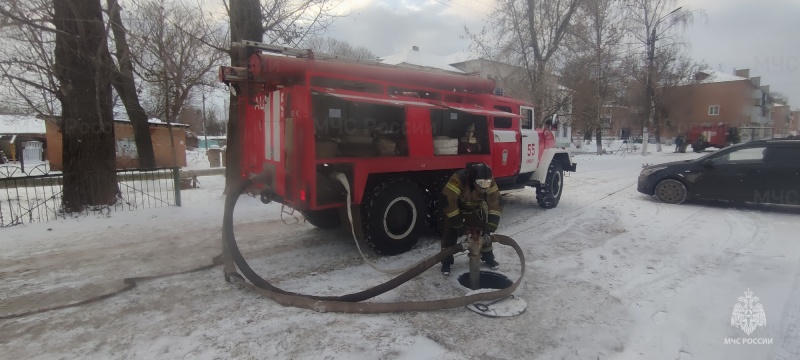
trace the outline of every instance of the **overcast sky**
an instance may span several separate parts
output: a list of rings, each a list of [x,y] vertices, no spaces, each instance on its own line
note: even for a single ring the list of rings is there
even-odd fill
[[[687,8],[704,10],[706,17],[687,29],[684,35],[689,45],[687,51],[697,60],[706,63],[716,70],[732,73],[733,69],[751,68],[751,76],[762,76],[762,85],[770,85],[772,90],[787,95],[793,108],[800,108],[800,0],[684,0],[679,3]],[[410,48],[415,45],[423,51],[445,56],[468,48],[471,43],[463,37],[465,26],[476,32],[480,30],[486,16],[495,4],[494,0],[345,0],[340,10],[348,14],[335,22],[330,36],[357,45],[365,46],[381,57]]]

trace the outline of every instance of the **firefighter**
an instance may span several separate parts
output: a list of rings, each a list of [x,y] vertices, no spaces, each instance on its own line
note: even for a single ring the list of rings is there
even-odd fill
[[[675,139],[675,151],[673,152],[677,153],[679,152],[682,145],[684,141],[683,135],[682,134],[678,134]]]
[[[471,230],[477,230],[482,235],[488,236],[498,228],[501,212],[499,191],[490,167],[483,163],[470,163],[466,167],[452,175],[442,192],[441,205],[445,218],[444,228],[441,243],[442,249],[456,244],[458,237]],[[481,248],[481,260],[493,270],[498,268],[499,264],[495,259],[490,241],[486,241]],[[452,256],[443,260],[441,270],[444,276],[449,275],[451,266],[455,261]]]

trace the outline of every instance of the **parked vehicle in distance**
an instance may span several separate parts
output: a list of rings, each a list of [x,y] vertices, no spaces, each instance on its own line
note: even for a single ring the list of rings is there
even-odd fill
[[[647,195],[655,195],[661,202],[678,204],[690,199],[702,199],[795,205],[800,205],[800,139],[771,139],[734,145],[694,160],[647,166],[640,173],[637,190]]]
[[[691,145],[694,152],[701,152],[710,147],[721,148],[741,142],[737,128],[723,123],[717,124],[705,124],[693,126],[689,131],[687,142]]]

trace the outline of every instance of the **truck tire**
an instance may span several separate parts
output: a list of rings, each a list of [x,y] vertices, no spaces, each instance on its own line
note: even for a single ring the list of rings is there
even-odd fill
[[[665,203],[674,204],[679,204],[685,201],[688,197],[688,192],[686,186],[680,181],[673,179],[665,179],[658,183],[655,188],[655,195],[658,200]]]
[[[307,222],[316,227],[323,229],[328,229],[337,227],[341,225],[341,221],[338,209],[326,209],[324,210],[310,210],[301,212]]]
[[[362,205],[362,215],[364,239],[378,254],[387,255],[396,255],[407,251],[413,247],[417,242],[421,232],[425,227],[426,214],[428,210],[424,195],[420,187],[410,181],[402,180],[383,182],[370,190],[366,196]]]
[[[539,185],[537,189],[537,201],[539,206],[546,209],[554,208],[558,205],[563,189],[563,179],[564,179],[562,166],[559,162],[554,160],[550,164],[547,170],[547,175],[544,183]]]
[[[692,144],[692,148],[695,153],[700,153],[705,150],[706,144],[697,142],[699,143],[694,143]]]

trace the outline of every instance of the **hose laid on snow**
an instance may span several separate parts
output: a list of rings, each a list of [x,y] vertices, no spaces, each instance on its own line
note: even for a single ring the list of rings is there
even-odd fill
[[[458,244],[442,250],[441,252],[422,261],[407,271],[384,283],[360,292],[339,296],[316,296],[289,292],[274,286],[255,272],[243,257],[236,242],[233,226],[233,214],[235,206],[241,193],[254,184],[254,180],[264,182],[268,173],[256,178],[244,180],[227,195],[223,219],[223,238],[237,267],[252,285],[244,283],[260,294],[277,302],[282,305],[309,309],[320,312],[369,313],[377,313],[411,311],[423,311],[462,307],[478,301],[488,301],[498,299],[512,294],[521,282],[525,271],[525,263],[523,251],[513,239],[502,235],[492,235],[493,241],[514,248],[520,260],[521,268],[520,277],[508,288],[489,292],[485,292],[461,297],[437,300],[406,302],[380,303],[360,303],[360,301],[372,298],[395,288],[415,277],[442,261],[446,257],[465,250],[463,244]]]
[[[342,184],[346,191],[347,200],[346,202],[348,219],[350,223],[351,232],[357,248],[364,262],[375,270],[385,274],[397,274],[405,272],[413,268],[416,265],[412,265],[405,268],[389,269],[384,269],[379,267],[367,259],[361,248],[355,232],[351,206],[351,190],[349,182],[343,173],[337,172],[333,174],[334,179],[338,180]]]

